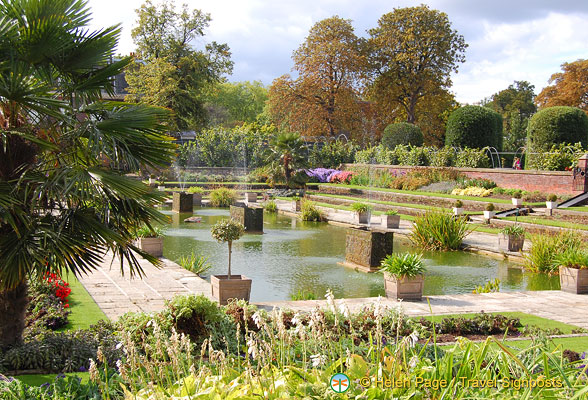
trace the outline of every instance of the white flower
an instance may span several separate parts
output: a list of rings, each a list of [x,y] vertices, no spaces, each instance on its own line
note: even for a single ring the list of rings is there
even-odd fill
[[[414,355],[416,356],[411,357],[411,358],[409,362],[409,366],[410,368],[414,368],[417,364],[419,360],[418,356]]]
[[[292,323],[293,324],[297,326],[301,325],[301,321],[300,317],[301,317],[299,313],[295,313],[291,321]]]
[[[350,313],[349,309],[345,303],[342,303],[339,307],[339,312],[347,319],[349,319],[350,315]]]
[[[256,341],[252,338],[254,337],[250,337],[247,341],[248,349],[248,354],[254,359],[256,359],[258,354],[258,351]]]
[[[120,350],[118,349],[122,348],[123,344],[122,342],[119,342],[115,347],[116,350]]]
[[[409,336],[405,338],[406,340],[407,345],[411,348],[415,346],[419,339],[419,336],[417,331],[415,329]]]
[[[326,355],[316,354],[315,355],[311,355],[310,358],[312,362],[312,366],[315,368],[321,367],[322,366],[326,364],[327,359]]]
[[[336,310],[334,300],[334,296],[331,290],[329,289],[327,289],[327,293],[325,295],[326,300],[330,310],[334,313],[336,312]]]
[[[257,328],[261,328],[261,324],[263,320],[263,319],[259,311],[256,311],[252,316],[252,318]]]

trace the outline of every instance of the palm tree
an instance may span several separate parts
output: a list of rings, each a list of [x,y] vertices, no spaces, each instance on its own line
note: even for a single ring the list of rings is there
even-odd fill
[[[120,258],[121,273],[126,264],[130,273],[141,275],[137,253],[155,264],[159,261],[133,246],[134,232],[138,226],[164,220],[164,216],[153,209],[162,198],[149,187],[123,175],[143,167],[161,168],[171,162],[176,148],[165,134],[169,111],[160,108],[102,100],[102,92],[112,93],[113,77],[124,69],[130,59],[111,62],[120,32],[118,25],[94,33],[86,29],[91,14],[83,0],[0,0],[0,349],[21,341],[27,298],[26,282],[50,272],[79,274],[88,272],[97,266],[106,252],[110,251]]]
[[[288,132],[280,133],[270,142],[270,151],[269,161],[280,168],[284,175],[287,185],[289,184],[292,174],[296,169],[305,167],[307,164],[307,160],[304,153],[305,151],[305,147],[304,142],[298,133]]]

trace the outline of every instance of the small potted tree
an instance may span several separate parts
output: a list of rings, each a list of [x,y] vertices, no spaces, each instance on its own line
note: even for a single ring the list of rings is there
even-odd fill
[[[292,210],[295,212],[300,212],[301,210],[301,200],[299,196],[296,196],[292,197]]]
[[[453,214],[457,216],[460,215],[462,215],[464,211],[463,207],[463,203],[459,200],[457,200],[454,204],[453,210]]]
[[[514,192],[512,196],[512,204],[517,207],[518,207],[522,206],[523,202],[522,197],[522,191],[520,190],[518,190]]]
[[[547,195],[546,208],[551,210],[556,209],[558,205],[557,202],[557,195],[553,194]]]
[[[204,190],[201,188],[196,186],[192,186],[187,189],[186,192],[190,194],[193,194],[193,205],[196,206],[201,206],[202,204],[202,198]]]
[[[406,253],[402,254],[393,254],[386,257],[382,262],[380,270],[384,273],[386,297],[405,300],[420,301],[422,298],[424,282],[424,274],[426,270],[420,254]]]
[[[231,275],[231,264],[232,242],[237,240],[243,236],[245,228],[242,224],[232,219],[223,219],[214,225],[211,230],[212,237],[222,243],[227,242],[229,251],[228,256],[228,275],[211,275],[212,296],[218,300],[221,305],[226,305],[229,299],[241,299],[249,301],[251,289],[251,279],[243,275]]]
[[[559,268],[560,284],[561,290],[567,292],[577,294],[588,294],[588,253],[584,250],[574,248],[566,251],[560,254],[555,257],[552,265]]]
[[[137,247],[149,254],[155,257],[159,257],[163,256],[163,229],[160,227],[155,227],[151,228],[146,225],[144,225],[136,231],[137,240],[136,243]]]
[[[504,250],[512,252],[517,252],[522,250],[524,245],[525,237],[525,229],[519,225],[515,223],[514,225],[511,225],[502,229],[499,238],[499,246]]]
[[[495,207],[493,203],[488,203],[485,208],[484,213],[484,218],[485,220],[489,220],[493,218],[495,214]]]
[[[382,227],[388,229],[397,229],[399,228],[400,220],[400,216],[396,210],[387,210],[383,216],[382,217]]]
[[[351,208],[356,214],[358,219],[358,223],[361,224],[366,224],[370,223],[372,206],[369,205],[365,203],[357,202],[353,204],[352,204]]]

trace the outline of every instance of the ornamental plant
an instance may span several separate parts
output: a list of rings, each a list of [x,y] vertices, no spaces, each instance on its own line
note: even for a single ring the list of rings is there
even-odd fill
[[[196,186],[192,186],[187,189],[186,192],[190,194],[201,194],[205,191],[200,187]]]
[[[341,171],[331,175],[330,180],[331,183],[341,183],[350,184],[353,176],[353,172],[351,171]]]
[[[553,194],[551,194],[547,196],[547,201],[553,202],[557,201],[557,195]]]
[[[575,248],[571,248],[564,252],[555,256],[552,263],[552,270],[556,270],[560,266],[576,269],[588,269],[588,252],[584,249],[576,247]]]
[[[389,273],[399,279],[406,278],[411,278],[420,275],[422,275],[427,271],[424,265],[420,254],[410,253],[401,254],[397,253],[396,254],[388,255],[381,263],[380,271]]]
[[[228,279],[231,279],[231,264],[232,242],[238,240],[243,236],[245,228],[242,224],[232,219],[223,219],[214,225],[211,229],[211,233],[212,237],[218,241],[219,243],[226,242],[228,243],[229,254],[228,263]]]
[[[365,213],[370,211],[374,208],[370,205],[365,203],[357,202],[353,204],[352,203],[351,207],[353,211],[359,214],[361,213]]]
[[[136,237],[139,238],[157,238],[162,237],[164,233],[164,229],[163,228],[158,226],[152,227],[146,226],[148,225],[142,225],[136,232]]]
[[[495,210],[495,207],[493,203],[488,203],[485,208],[486,211],[490,211],[491,212]]]
[[[335,169],[325,168],[315,168],[313,169],[309,169],[305,170],[305,171],[309,178],[310,183],[311,182],[326,183],[330,182],[331,178],[336,174],[341,172]]]
[[[454,207],[457,208],[461,208],[463,207],[463,203],[459,200],[458,200],[454,203]]]
[[[525,235],[525,229],[521,226],[517,224],[513,224],[515,225],[508,226],[502,229],[500,233],[511,236],[520,237]]]
[[[513,198],[517,199],[521,199],[522,197],[522,191],[520,190],[518,190],[514,192],[512,196],[513,196]]]
[[[392,209],[385,211],[385,215],[394,216],[394,215],[398,215],[398,211],[393,209]]]
[[[51,285],[55,295],[60,299],[64,307],[65,308],[69,308],[68,297],[71,293],[71,288],[69,287],[69,283],[65,281],[55,273],[47,273],[44,278],[47,282]]]
[[[210,204],[214,207],[228,207],[233,204],[234,204],[237,198],[236,192],[234,190],[223,187],[211,191],[210,196]]]

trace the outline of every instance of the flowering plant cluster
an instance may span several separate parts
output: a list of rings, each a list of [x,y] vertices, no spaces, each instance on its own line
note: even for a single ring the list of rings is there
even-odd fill
[[[341,171],[334,174],[330,177],[330,182],[335,183],[339,183],[350,184],[353,176],[353,172],[351,171]]]
[[[317,168],[313,169],[304,170],[309,177],[311,182],[314,181],[320,183],[349,183],[354,172],[348,171],[341,171],[334,169],[321,168]]]
[[[68,297],[71,292],[71,288],[69,287],[69,283],[60,278],[57,274],[51,273],[46,273],[45,279],[48,283],[52,285],[55,291],[55,295],[62,301],[64,308],[69,308]]]

